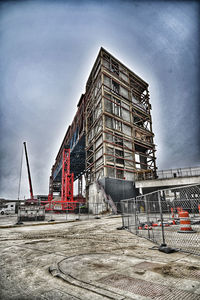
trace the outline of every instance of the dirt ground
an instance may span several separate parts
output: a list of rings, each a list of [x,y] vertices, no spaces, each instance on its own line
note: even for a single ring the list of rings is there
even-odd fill
[[[17,227],[1,227],[0,240],[0,299],[17,299],[21,300],[44,299],[139,299],[164,299],[168,300],[193,299],[200,299],[200,258],[186,253],[178,253],[166,254],[158,251],[150,241],[135,236],[124,230],[117,230],[121,225],[121,217],[105,216],[99,219],[94,219],[52,224],[48,223],[35,226],[35,224],[24,225]],[[8,217],[7,223],[11,225],[12,218]],[[5,219],[1,224],[7,224]]]

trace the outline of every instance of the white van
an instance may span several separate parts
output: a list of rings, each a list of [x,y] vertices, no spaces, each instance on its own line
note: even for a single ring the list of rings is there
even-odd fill
[[[3,208],[0,209],[0,213],[1,215],[8,214],[13,214],[15,213],[15,209],[16,203],[14,202],[9,202],[11,203],[6,203]]]

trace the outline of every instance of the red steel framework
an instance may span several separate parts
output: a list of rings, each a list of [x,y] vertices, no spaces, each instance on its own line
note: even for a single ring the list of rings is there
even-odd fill
[[[76,201],[73,201],[73,188],[74,174],[72,173],[70,173],[70,149],[64,149],[63,151],[62,170],[62,181],[61,194],[62,210],[66,210],[64,209],[70,210],[74,210],[76,206]]]
[[[77,201],[74,201],[73,196],[73,190],[74,174],[70,172],[70,149],[65,149],[63,150],[62,165],[62,176],[61,195],[61,201],[55,200],[53,200],[53,195],[51,194],[48,195],[48,201],[42,201],[43,203],[46,202],[46,210],[55,210],[56,205],[61,204],[62,209],[60,210],[74,210],[76,207]]]

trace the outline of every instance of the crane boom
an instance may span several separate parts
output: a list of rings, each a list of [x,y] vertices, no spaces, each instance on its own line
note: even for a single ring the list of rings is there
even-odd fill
[[[29,185],[30,191],[31,200],[35,199],[33,197],[33,193],[32,184],[30,170],[29,164],[27,151],[26,146],[26,142],[22,143],[24,144],[25,153],[27,166],[28,174]]]

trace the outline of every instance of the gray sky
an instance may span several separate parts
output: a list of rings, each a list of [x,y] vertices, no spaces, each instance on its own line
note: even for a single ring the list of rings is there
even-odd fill
[[[80,95],[85,92],[85,85],[91,69],[101,46],[110,52],[142,78],[149,83],[152,108],[153,126],[157,148],[157,164],[160,169],[195,166],[200,165],[199,90],[199,6],[198,1],[90,1],[3,1],[0,5],[0,106],[0,197],[16,199],[18,191],[20,161],[23,141],[27,141],[33,185],[34,194],[47,194],[50,171],[65,133],[74,116]],[[26,168],[24,160],[22,176],[21,197],[29,197],[29,192]]]

